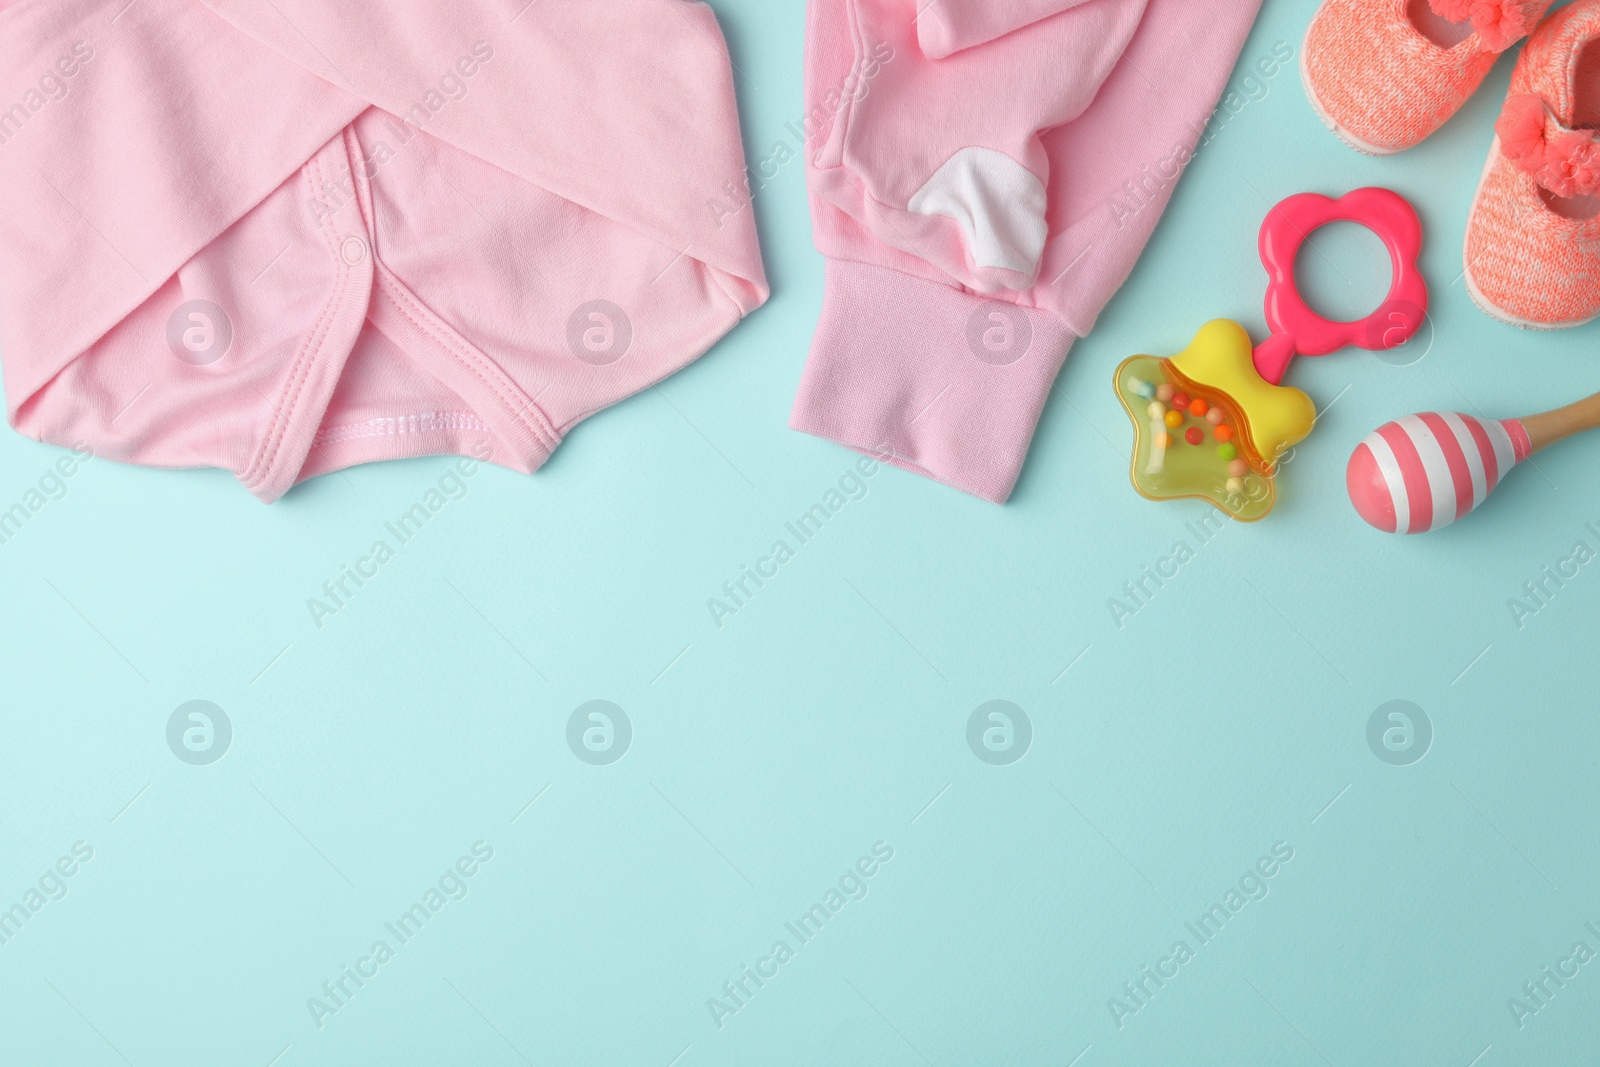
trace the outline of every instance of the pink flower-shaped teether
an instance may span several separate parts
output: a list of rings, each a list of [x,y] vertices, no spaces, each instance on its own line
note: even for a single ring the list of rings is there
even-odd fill
[[[1264,381],[1280,384],[1294,355],[1321,356],[1352,346],[1378,352],[1398,347],[1414,336],[1425,320],[1429,294],[1419,266],[1423,237],[1421,221],[1409,201],[1387,189],[1368,186],[1335,199],[1315,193],[1304,193],[1289,197],[1271,210],[1260,234],[1260,253],[1269,276],[1264,312],[1273,335],[1255,350],[1255,365]],[[1362,224],[1380,237],[1390,255],[1393,281],[1386,299],[1370,316],[1353,322],[1332,322],[1315,313],[1296,288],[1294,270],[1299,249],[1317,228],[1339,220]]]

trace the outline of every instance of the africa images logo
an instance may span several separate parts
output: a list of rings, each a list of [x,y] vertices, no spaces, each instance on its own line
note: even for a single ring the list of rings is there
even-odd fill
[[[222,307],[210,300],[196,299],[183,302],[169,316],[166,328],[166,338],[170,349],[179,360],[192,366],[207,366],[223,358],[231,347],[233,336],[232,321]]]
[[[1031,720],[1021,707],[1008,700],[991,700],[977,707],[969,716],[966,732],[968,746],[979,760],[994,766],[1007,766],[1020,760],[1031,746],[1033,731]]]
[[[1366,735],[1369,748],[1379,760],[1392,766],[1408,766],[1421,760],[1429,751],[1433,737],[1432,723],[1425,711],[1414,703],[1402,700],[1393,700],[1382,705],[1373,712],[1368,721]]]
[[[569,748],[578,759],[593,766],[605,766],[616,762],[623,757],[631,746],[633,731],[631,720],[621,707],[608,700],[591,700],[577,707],[569,717],[566,728],[566,736]]]
[[[49,105],[65,99],[70,91],[69,82],[83,70],[97,54],[87,42],[79,41],[73,44],[69,53],[57,59],[52,69],[39,76],[34,87],[28,88],[16,102],[7,107],[0,107],[0,146],[4,146],[20,134],[25,127]]]
[[[204,700],[192,700],[178,707],[168,719],[166,737],[169,748],[181,761],[194,766],[208,765],[219,761],[230,747],[233,735],[231,721],[225,711],[214,703]]]

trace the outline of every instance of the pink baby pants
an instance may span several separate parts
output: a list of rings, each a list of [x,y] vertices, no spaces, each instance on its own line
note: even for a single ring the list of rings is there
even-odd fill
[[[541,465],[573,424],[669,375],[705,351],[768,296],[751,210],[735,195],[746,180],[728,53],[710,7],[677,0],[0,0],[0,336],[9,419],[22,434],[135,464],[224,467],[267,502],[303,479],[365,461],[432,454],[467,453],[528,473]]]
[[[827,259],[825,301],[790,423],[999,504],[1012,492],[1049,391],[1074,338],[1083,336],[1134,266],[1210,118],[1259,8],[1260,0],[810,0],[806,72],[809,121],[820,128],[807,161],[816,242]]]

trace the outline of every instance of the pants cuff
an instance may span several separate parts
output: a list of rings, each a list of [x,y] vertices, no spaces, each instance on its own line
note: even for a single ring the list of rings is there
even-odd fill
[[[1015,485],[1049,391],[1075,336],[1064,322],[1050,313],[972,294],[886,268],[829,259],[821,315],[790,422],[791,428],[829,439],[994,503],[1005,503]]]

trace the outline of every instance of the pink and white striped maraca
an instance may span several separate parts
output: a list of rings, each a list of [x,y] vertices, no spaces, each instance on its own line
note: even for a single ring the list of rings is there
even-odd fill
[[[1353,452],[1347,468],[1347,487],[1353,504],[1362,518],[1377,529],[1391,533],[1422,533],[1446,527],[1482,504],[1512,468],[1548,446],[1581,431],[1600,426],[1600,398],[1600,393],[1576,404],[1531,418],[1494,421],[1456,413],[1411,415],[1387,424],[1368,436]]]

